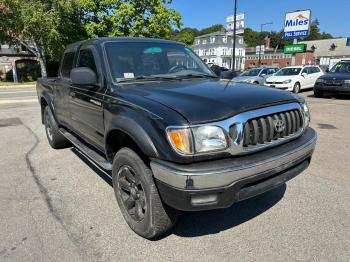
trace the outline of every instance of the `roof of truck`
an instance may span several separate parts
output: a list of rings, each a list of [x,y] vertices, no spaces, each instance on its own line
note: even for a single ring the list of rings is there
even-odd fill
[[[182,44],[180,43],[175,41],[162,39],[150,38],[146,38],[126,37],[101,37],[103,38],[89,39],[77,42],[71,44],[66,47],[66,51],[70,51],[74,50],[80,46],[83,45],[91,44],[96,45],[102,44],[108,42],[148,42],[161,43],[165,43]]]

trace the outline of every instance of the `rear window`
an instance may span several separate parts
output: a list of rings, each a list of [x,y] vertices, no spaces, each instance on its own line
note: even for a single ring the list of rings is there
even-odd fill
[[[72,52],[65,54],[62,62],[61,73],[62,77],[69,78],[70,78],[70,73],[73,67],[74,55],[74,53]]]

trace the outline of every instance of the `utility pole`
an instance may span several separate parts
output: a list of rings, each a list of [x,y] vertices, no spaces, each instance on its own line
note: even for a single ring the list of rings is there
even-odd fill
[[[234,18],[233,35],[233,42],[232,59],[232,70],[234,73],[235,69],[235,63],[236,57],[235,53],[236,45],[236,35],[237,13],[237,0],[234,0]]]
[[[262,45],[262,34],[263,26],[268,25],[272,25],[273,23],[271,22],[267,22],[269,23],[265,23],[261,24],[259,40],[259,56],[258,65],[260,68],[261,64],[261,53],[262,49],[261,51],[262,47],[261,49]]]

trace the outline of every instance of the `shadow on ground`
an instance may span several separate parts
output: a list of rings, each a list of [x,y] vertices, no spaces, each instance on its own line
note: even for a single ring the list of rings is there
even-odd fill
[[[158,239],[159,240],[171,234],[174,234],[183,237],[194,237],[218,233],[225,230],[238,226],[263,213],[278,203],[283,197],[286,190],[286,184],[281,185],[281,186],[263,194],[247,200],[235,204],[229,208],[208,211],[196,212],[182,212],[178,223],[173,230],[166,235]],[[102,170],[92,163],[77,149],[73,147],[71,151],[94,171],[99,176],[112,187],[112,179],[110,175]]]

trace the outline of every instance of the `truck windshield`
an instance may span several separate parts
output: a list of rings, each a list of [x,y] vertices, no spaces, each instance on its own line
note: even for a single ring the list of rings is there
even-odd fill
[[[300,73],[301,69],[302,68],[282,68],[284,69],[280,69],[275,75],[276,76],[285,76],[298,75]]]
[[[216,77],[213,73],[192,50],[180,44],[172,43],[133,42],[107,42],[105,48],[110,69],[113,78],[117,81],[125,81],[139,79],[170,78],[169,79],[181,77]]]
[[[342,62],[338,63],[334,66],[333,67],[330,71],[330,73],[339,73],[350,74],[350,61],[348,62]]]
[[[243,72],[243,74],[242,72],[240,76],[258,76],[258,75],[260,71],[260,69],[251,69],[246,71]]]

